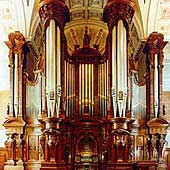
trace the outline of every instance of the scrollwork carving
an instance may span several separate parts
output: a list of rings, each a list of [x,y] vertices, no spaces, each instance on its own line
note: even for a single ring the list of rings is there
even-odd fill
[[[105,8],[104,9],[104,15],[103,13],[104,18],[103,18],[105,22],[107,22],[110,29],[114,28],[113,27],[119,19],[123,19],[126,20],[127,23],[130,24],[134,14],[134,9],[132,1],[123,1],[123,2],[119,0],[115,1],[109,1]]]
[[[18,31],[14,32],[16,33],[10,33],[8,36],[9,41],[7,42],[6,43],[9,48],[13,53],[17,54],[21,54],[23,49],[23,45],[25,44],[25,39],[23,35],[23,34]]]
[[[64,2],[60,1],[54,1],[50,3],[46,2],[47,1],[43,1],[40,3],[40,7],[39,14],[42,20],[45,22],[49,19],[52,18],[56,19],[63,29],[65,24],[65,23],[69,21],[70,17],[69,15],[69,11],[67,7]]]

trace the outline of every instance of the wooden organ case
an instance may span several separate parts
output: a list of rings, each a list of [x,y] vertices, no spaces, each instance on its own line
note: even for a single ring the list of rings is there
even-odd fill
[[[43,48],[44,65],[42,65],[40,97],[41,112],[38,116],[40,136],[36,134],[37,146],[30,146],[32,133],[25,142],[24,128],[29,128],[24,126],[30,122],[24,117],[25,113],[26,98],[24,95],[26,83],[22,68],[23,59],[26,54],[19,48],[19,52],[11,49],[11,42],[16,42],[9,38],[7,44],[10,49],[10,55],[11,95],[11,100],[9,117],[4,123],[8,137],[7,141],[10,161],[14,167],[18,164],[22,164],[22,168],[27,167],[29,168],[38,162],[39,166],[34,166],[41,170],[49,169],[54,170],[127,170],[148,170],[155,169],[162,160],[162,149],[161,142],[165,144],[166,129],[169,123],[159,116],[162,116],[162,101],[161,81],[162,77],[163,49],[165,45],[162,34],[152,33],[145,44],[144,52],[147,56],[148,62],[146,63],[147,67],[146,90],[146,110],[147,112],[144,133],[142,127],[138,127],[138,133],[142,133],[143,146],[137,146],[137,140],[138,134],[132,135],[133,126],[135,121],[132,115],[131,101],[132,97],[130,93],[131,89],[130,82],[130,60],[128,55],[129,29],[134,13],[134,4],[132,0],[108,0],[103,12],[103,21],[107,23],[108,32],[104,54],[100,52],[98,44],[91,45],[90,29],[84,24],[84,37],[80,40],[82,45],[75,45],[72,54],[68,53],[67,44],[67,38],[64,31],[66,23],[70,21],[70,14],[64,0],[40,0],[39,14],[42,22],[44,35]],[[25,39],[21,33],[17,32],[11,36],[21,43],[19,47],[25,43]],[[160,155],[155,158],[153,152],[154,148]],[[136,152],[139,147],[143,147],[143,153]],[[12,133],[14,128],[19,131],[16,133]],[[157,107],[153,106],[155,101],[157,102]],[[21,148],[17,144],[19,140],[21,144]],[[28,150],[26,155],[24,150]],[[137,156],[142,157],[142,161]],[[158,67],[157,71],[153,70]],[[17,127],[13,127],[17,123]],[[21,36],[19,40],[17,38]]]

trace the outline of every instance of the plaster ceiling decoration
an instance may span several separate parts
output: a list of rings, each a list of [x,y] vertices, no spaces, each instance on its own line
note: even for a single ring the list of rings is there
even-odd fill
[[[74,52],[74,49],[75,45],[79,45],[81,49],[82,46],[83,48],[83,39],[86,25],[88,28],[88,33],[91,39],[90,44],[91,49],[93,46],[94,45],[99,45],[99,50],[102,54],[104,53],[106,41],[107,33],[106,29],[102,28],[101,27],[96,25],[94,28],[94,25],[87,24],[83,23],[85,24],[78,25],[70,28],[67,28],[65,32],[66,36],[69,41],[67,41],[68,51],[70,55]]]
[[[103,54],[104,52],[107,34],[108,34],[107,24],[103,22],[103,9],[107,2],[107,0],[70,0],[72,1],[66,0],[66,4],[68,7],[70,11],[70,22],[66,25],[65,30],[65,34],[66,34],[68,50],[69,54],[73,54],[75,44],[80,46],[80,49],[83,45],[83,42],[84,32],[86,25],[88,28],[88,34],[89,34],[91,38],[90,47],[93,47],[93,45],[99,45],[99,51]]]
[[[82,19],[88,19],[92,18],[90,19],[102,20],[102,16],[103,8],[105,5],[107,1],[108,0],[73,0],[69,1],[71,0],[66,0],[65,2],[68,7],[69,7],[70,11],[71,21],[73,20]]]
[[[159,6],[159,11],[157,19],[157,28],[158,32],[160,32],[164,34],[164,40],[168,42],[167,44],[164,49],[164,60],[163,77],[163,91],[170,91],[170,75],[165,73],[169,73],[170,71],[170,43],[168,41],[170,40],[170,8],[170,0],[161,0]]]
[[[170,0],[161,0],[159,5],[160,7],[159,6],[159,11],[157,19],[157,28],[158,32],[160,32],[164,34],[165,40],[170,40],[170,21],[169,23],[170,19]]]

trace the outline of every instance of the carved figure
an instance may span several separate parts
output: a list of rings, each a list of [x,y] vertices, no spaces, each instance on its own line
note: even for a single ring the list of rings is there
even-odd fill
[[[83,42],[83,47],[90,47],[90,44],[91,38],[88,33],[88,27],[86,25],[85,30],[85,32]]]

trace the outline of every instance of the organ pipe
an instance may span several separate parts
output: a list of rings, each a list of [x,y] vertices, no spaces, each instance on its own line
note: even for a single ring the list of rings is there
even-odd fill
[[[123,70],[124,68],[122,67],[123,61],[123,50],[121,49],[124,49],[123,46],[124,48],[123,43],[123,21],[121,20],[118,21],[117,30],[117,36],[118,34],[117,41],[117,53],[118,65],[117,63],[118,67],[118,92],[122,91],[123,89],[123,78],[124,80],[123,74]]]
[[[117,68],[116,66],[117,64],[116,49],[116,26],[114,26],[112,33],[112,89],[113,105],[114,117],[116,117],[117,109],[117,94],[116,96],[117,92],[117,87],[116,89],[117,85],[117,70],[116,72]]]
[[[15,117],[19,116],[18,115],[18,103],[19,105],[18,96],[18,91],[19,93],[18,88],[18,55],[17,54],[13,55],[15,56],[14,61],[15,64],[14,69],[14,109]]]
[[[60,34],[60,30],[58,26],[56,28],[56,25],[55,20],[51,19],[49,23],[49,25],[46,30],[46,63],[47,63],[46,67],[47,83],[47,87],[46,85],[47,91],[48,117],[55,117],[59,118],[60,101],[61,93],[61,42],[60,44],[61,39]]]
[[[57,25],[57,47],[56,45],[57,49],[57,101],[56,105],[57,109],[57,118],[59,118],[60,103],[61,95],[61,36],[60,29]],[[56,50],[55,48],[54,52]],[[55,88],[56,90],[56,87]]]
[[[123,77],[124,83],[123,81],[124,89],[127,93],[127,40],[126,36],[127,32],[126,34],[126,29],[127,28],[123,27],[123,68],[124,66],[123,73],[124,71]]]
[[[64,82],[65,86],[63,87],[65,87],[64,94],[64,110],[66,113],[66,117],[68,117],[68,113],[66,109],[67,103],[67,63],[68,62],[64,61],[64,66],[65,64],[64,69],[64,73],[65,71],[64,78]]]
[[[68,99],[69,93],[69,73],[68,75],[69,71],[69,63],[68,62],[66,63],[67,69],[67,78],[66,76],[67,80],[66,82],[67,86],[66,85],[67,89],[67,92],[66,95],[67,93],[66,98],[66,104],[67,114],[69,117],[69,97]]]
[[[50,42],[49,44],[50,40],[50,32],[49,25],[46,30],[46,80],[47,78],[46,85],[47,100],[47,109],[48,117],[50,117],[50,109],[49,104],[50,106],[49,102],[50,98],[49,97],[49,88],[50,74],[49,68],[50,66]]]
[[[85,80],[85,109],[88,105],[88,66],[89,65],[85,64],[85,76],[84,74]]]
[[[91,73],[92,75],[91,68],[91,64],[89,64],[89,82],[88,80],[89,84],[89,87],[88,85],[89,89],[88,88],[89,92],[89,112],[91,115],[91,107],[92,103],[91,96],[91,89],[92,91],[91,86]]]
[[[81,81],[82,75],[82,65],[79,65],[79,113],[82,113],[82,85]]]
[[[94,65],[92,63],[92,116],[94,112]]]
[[[119,20],[117,24],[117,28],[116,26],[113,27],[112,34],[112,93],[113,103],[114,117],[116,117],[117,116],[117,112],[119,113],[118,116],[120,117],[125,117],[126,108],[127,92],[127,40],[126,36],[127,36],[126,28],[125,28],[122,20]],[[118,105],[118,112],[117,110],[117,104]]]
[[[119,116],[122,117],[123,105],[123,71],[122,67],[123,61],[123,35],[122,36],[123,30],[123,21],[121,20],[119,20],[117,26],[117,58],[118,74],[117,78],[118,82],[118,104]]]
[[[106,110],[106,83],[107,85],[106,81],[107,83],[106,70],[106,61],[104,64],[104,75],[105,79],[104,84],[104,112],[103,112],[105,116]]]
[[[107,59],[106,64],[107,64],[107,68],[106,72],[107,70],[106,76],[107,80],[106,84],[107,94],[106,92],[107,102],[107,110],[109,110],[108,103],[109,103],[108,98],[109,100],[109,89],[108,91],[109,83],[109,73],[108,75],[109,71],[109,68],[108,67],[109,61]],[[105,116],[106,116],[106,115],[105,114]]]
[[[125,117],[126,108],[127,92],[127,47],[126,43],[127,43],[126,33],[126,29],[127,28],[123,27],[123,62],[122,60],[123,64],[123,68],[124,66],[123,73],[123,117]]]
[[[154,63],[155,67],[154,82],[154,93],[155,95],[154,100],[155,116],[157,119],[158,113],[158,100],[159,102],[158,95],[158,90],[159,86],[158,81],[158,56],[156,53],[154,59],[155,57],[155,65]]]
[[[56,39],[55,21],[50,19],[49,28],[47,31],[47,49],[47,73],[48,77],[47,82],[48,91],[47,92],[49,96],[48,97],[48,117],[55,116],[53,117],[57,116],[55,114],[55,94],[56,80],[56,76],[55,72],[56,68],[56,62],[55,58],[56,58],[55,54],[56,50],[55,37]],[[51,43],[52,42],[54,43]]]
[[[81,80],[81,83],[82,83],[82,112],[84,112],[84,98],[85,98],[85,95],[84,95],[84,89],[86,88],[84,86],[86,86],[84,85],[85,81],[84,81],[84,64],[82,64],[82,80]],[[83,80],[83,81],[82,81]]]

